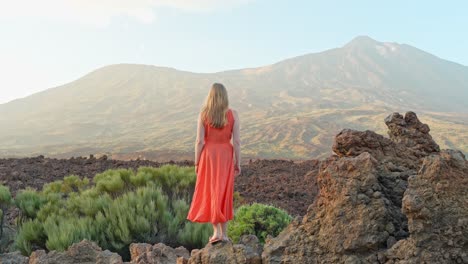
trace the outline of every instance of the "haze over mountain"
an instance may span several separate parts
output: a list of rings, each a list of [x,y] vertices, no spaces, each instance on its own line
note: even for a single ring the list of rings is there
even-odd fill
[[[242,125],[243,154],[250,156],[288,158],[314,158],[328,155],[333,136],[343,128],[371,129],[381,133],[385,131],[381,120],[392,112],[416,111],[422,121],[430,125],[434,138],[444,147],[456,148],[468,153],[468,67],[442,59],[408,45],[376,41],[364,36],[354,39],[343,47],[292,58],[268,66],[206,74],[194,73],[147,65],[119,64],[100,68],[73,82],[0,105],[0,156],[28,156],[42,154],[52,156],[72,156],[96,153],[118,154],[131,153],[192,153],[197,114],[212,82],[223,82],[228,89],[231,107],[239,111]]]

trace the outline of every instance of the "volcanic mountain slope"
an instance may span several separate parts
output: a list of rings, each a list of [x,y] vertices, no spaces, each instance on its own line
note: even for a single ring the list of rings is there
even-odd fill
[[[297,57],[264,67],[205,74],[193,73],[155,66],[122,64],[108,66],[97,70],[73,82],[0,105],[0,156],[38,155],[61,156],[87,155],[91,153],[143,153],[175,151],[186,153],[192,151],[197,114],[212,82],[222,82],[228,87],[232,107],[239,110],[242,126],[243,153],[250,156],[292,158],[312,158],[328,156],[333,137],[343,127],[361,130],[371,129],[381,133],[386,130],[380,121],[390,112],[412,109],[418,111],[431,127],[435,138],[443,148],[456,146],[464,152],[468,153],[468,67],[443,60],[410,46],[395,43],[379,42],[367,37],[358,37],[343,47]]]

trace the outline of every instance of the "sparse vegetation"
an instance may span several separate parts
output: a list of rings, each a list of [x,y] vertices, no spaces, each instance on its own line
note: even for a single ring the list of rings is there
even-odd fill
[[[181,167],[173,165],[166,165],[159,168],[141,167],[136,171],[129,169],[112,169],[95,175],[92,180],[74,175],[67,176],[62,179],[45,184],[41,191],[29,188],[18,191],[14,200],[8,188],[0,185],[0,212],[3,220],[3,213],[10,205],[14,205],[19,209],[18,228],[14,246],[24,254],[29,255],[34,249],[42,249],[64,251],[71,245],[84,239],[95,241],[101,247],[124,255],[128,254],[128,247],[131,242],[156,243],[161,242],[174,247],[182,245],[190,249],[204,247],[212,230],[211,224],[190,223],[186,218],[195,186],[196,178],[193,167]],[[239,192],[234,192],[235,219],[230,223],[228,233],[237,242],[242,234],[256,234],[263,243],[268,234],[275,236],[288,224],[291,218],[287,213],[272,206],[259,204],[247,205]]]
[[[67,176],[63,180],[46,184],[40,192],[29,188],[18,192],[15,203],[20,210],[20,225],[16,242],[16,247],[24,254],[30,254],[34,248],[46,248],[50,250],[64,250],[74,243],[86,238],[96,242],[103,248],[118,252],[123,252],[131,242],[144,242],[151,243],[162,242],[171,246],[182,245],[189,248],[203,247],[212,231],[210,225],[192,224],[185,219],[188,211],[194,188],[196,176],[192,167],[179,167],[171,165],[167,165],[160,168],[140,167],[136,173],[128,169],[109,170],[96,175],[91,182],[87,178],[81,179],[76,175]]]
[[[228,234],[234,242],[238,242],[240,237],[243,235],[250,234],[256,235],[259,239],[261,243],[265,243],[265,240],[268,235],[277,236],[290,222],[293,218],[286,212],[273,206],[256,203],[249,205],[243,205],[236,210],[234,221],[231,222],[228,227]]]

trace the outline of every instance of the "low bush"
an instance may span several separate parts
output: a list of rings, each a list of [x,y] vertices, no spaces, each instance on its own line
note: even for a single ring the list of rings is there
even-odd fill
[[[15,241],[16,248],[20,249],[23,254],[29,255],[33,248],[39,248],[43,247],[46,241],[46,236],[44,232],[43,224],[39,222],[36,218],[35,220],[28,219],[23,222],[19,228]]]
[[[20,222],[27,219],[34,219],[36,216],[40,208],[46,203],[45,196],[35,190],[30,188],[25,189],[20,191],[16,194],[15,200],[15,204],[20,210]]]
[[[289,224],[292,218],[287,212],[273,206],[256,203],[253,204],[240,206],[236,211],[234,219],[228,226],[228,234],[233,241],[237,243],[242,235],[252,234],[257,236],[262,244],[264,243],[267,235],[276,236]]]
[[[106,171],[95,176],[91,182],[73,175],[65,177],[63,181],[57,181],[45,185],[41,191],[26,189],[18,193],[15,202],[20,211],[21,218],[19,230],[15,245],[24,254],[30,254],[32,249],[39,248],[62,251],[74,243],[86,238],[96,242],[104,249],[119,252],[128,251],[128,245],[133,242],[141,242],[152,243],[162,242],[171,246],[178,246],[182,245],[188,248],[198,248],[203,246],[207,241],[212,230],[210,225],[191,224],[186,219],[195,186],[196,176],[193,168],[168,165],[159,168],[141,167],[136,172],[124,169]]]
[[[170,164],[159,168],[141,167],[136,172],[126,169],[108,170],[95,176],[92,180],[82,179],[75,175],[67,176],[62,180],[46,184],[40,192],[29,188],[18,192],[14,204],[20,209],[19,227],[15,245],[23,254],[28,255],[34,250],[41,248],[62,251],[74,243],[86,239],[94,241],[100,246],[123,255],[128,255],[128,245],[133,242],[157,243],[161,242],[171,246],[184,246],[190,249],[203,247],[207,242],[212,230],[211,224],[190,223],[186,218],[190,205],[196,181],[196,176],[193,167],[178,167]],[[277,236],[281,230],[289,224],[291,218],[286,212],[275,207],[261,204],[243,205],[244,201],[238,192],[234,196],[236,214],[228,229],[229,235],[236,243],[243,234],[255,234],[263,244],[267,235]],[[7,188],[0,186],[0,207],[9,204],[13,201]]]

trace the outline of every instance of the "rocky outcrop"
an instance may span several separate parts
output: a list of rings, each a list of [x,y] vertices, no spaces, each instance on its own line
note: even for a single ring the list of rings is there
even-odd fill
[[[346,129],[336,136],[333,150],[337,155],[322,161],[317,178],[319,194],[302,220],[294,222],[276,238],[267,241],[262,256],[264,263],[424,263],[451,263],[463,263],[468,242],[467,229],[468,206],[467,181],[468,177],[466,160],[461,152],[451,151],[439,152],[439,148],[429,134],[429,127],[418,120],[417,115],[409,111],[405,116],[395,113],[385,119],[389,132],[390,140],[371,131],[357,131]]]
[[[404,117],[398,113],[394,113],[385,118],[385,123],[388,128],[389,139],[368,130],[362,132],[349,129],[342,130],[336,137],[332,149],[340,157],[346,157],[358,156],[360,153],[367,152],[382,163],[390,162],[410,168],[417,168],[420,158],[424,157],[432,153],[440,151],[439,147],[429,133],[430,130],[427,124],[421,123],[414,112],[407,112]],[[401,171],[406,168],[400,168]]]
[[[378,162],[373,156],[365,152],[356,157],[347,157],[341,158],[333,157],[325,161],[319,173],[318,182],[320,189],[319,196],[300,223],[294,223],[277,237],[267,242],[263,254],[264,263],[339,263],[352,262],[360,259],[377,260],[377,253],[398,237],[405,237],[405,219],[385,195],[384,188],[379,181]]]
[[[93,263],[100,264],[119,264],[123,263],[122,258],[117,253],[113,253],[107,250],[103,251],[96,243],[86,240],[82,241],[71,246],[64,252],[51,251],[47,253],[43,250],[38,250],[33,252],[29,258],[29,264],[67,264],[78,263],[89,264]]]
[[[261,264],[262,262],[261,256],[262,248],[259,243],[258,238],[252,235],[250,235],[241,237],[239,244],[233,244],[230,242],[222,242],[214,244],[209,244],[204,248],[200,250],[193,250],[191,256],[188,260],[181,259],[179,263],[198,264],[216,264],[220,263],[229,264]]]
[[[178,258],[189,258],[189,254],[188,250],[183,247],[179,247],[175,249],[160,243],[153,245],[148,244],[144,243],[133,243],[129,246],[131,258],[131,264],[171,264],[176,263]]]
[[[432,155],[425,158],[418,174],[408,179],[408,187],[403,198],[403,210],[408,218],[408,227],[410,234],[409,238],[399,241],[385,253],[389,263],[468,263],[468,165],[463,154],[458,151],[448,150],[442,152],[438,155]]]
[[[404,117],[398,113],[394,113],[385,118],[385,123],[389,129],[388,134],[391,140],[405,147],[407,152],[411,152],[410,154],[417,157],[424,157],[431,153],[440,151],[439,147],[433,140],[429,133],[430,129],[428,125],[421,123],[414,112],[407,112]]]

